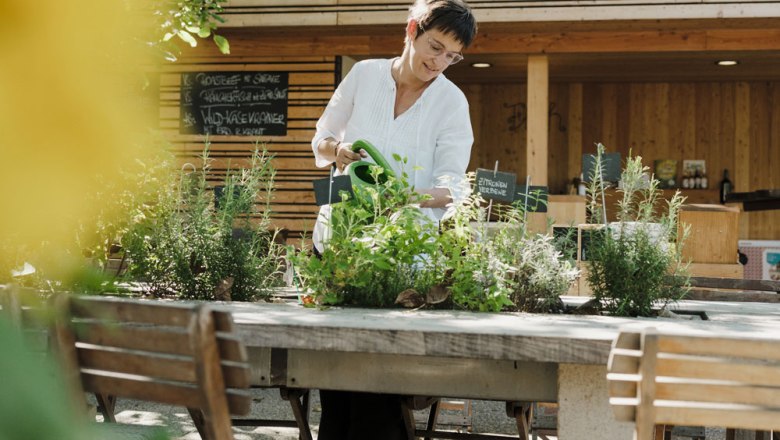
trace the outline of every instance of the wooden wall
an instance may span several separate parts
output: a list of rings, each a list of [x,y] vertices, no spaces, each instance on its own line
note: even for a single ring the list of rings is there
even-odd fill
[[[191,56],[165,67],[160,74],[160,125],[172,144],[172,148],[182,164],[188,162],[200,166],[199,156],[204,146],[204,136],[179,134],[180,77],[182,72],[203,71],[289,71],[287,136],[262,136],[256,139],[244,136],[211,136],[212,183],[217,184],[223,179],[228,167],[234,168],[246,162],[257,141],[275,156],[273,164],[276,169],[275,188],[275,197],[271,204],[272,216],[275,226],[288,229],[293,239],[312,229],[317,212],[312,191],[312,180],[327,176],[328,170],[315,168],[311,145],[315,124],[333,93],[337,70],[337,58],[332,56],[261,57],[217,55],[213,57],[205,56]]]
[[[780,188],[780,82],[717,82],[635,83],[621,82],[607,83],[584,83],[550,83],[551,114],[550,118],[548,175],[551,193],[563,193],[580,166],[581,153],[595,153],[595,144],[601,142],[611,151],[619,151],[624,159],[630,150],[651,168],[655,159],[677,159],[681,165],[683,159],[705,159],[711,190],[685,190],[690,201],[698,203],[718,203],[717,186],[724,168],[728,168],[736,191]],[[483,167],[491,168],[498,158],[500,170],[516,172],[519,178],[525,177],[525,126],[511,130],[512,105],[526,102],[525,85],[520,83],[461,84],[470,102],[476,138],[470,168]],[[780,210],[744,213],[741,227],[741,238],[780,240]]]

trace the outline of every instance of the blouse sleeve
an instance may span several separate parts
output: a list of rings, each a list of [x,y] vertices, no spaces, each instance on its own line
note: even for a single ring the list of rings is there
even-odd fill
[[[458,202],[469,196],[470,190],[465,181],[465,175],[470,159],[471,148],[474,140],[470,118],[468,104],[464,103],[455,111],[449,117],[443,126],[442,130],[437,138],[433,170],[434,186],[438,188],[447,188],[450,192],[453,201]]]
[[[332,162],[324,158],[319,154],[317,146],[322,140],[330,137],[339,140],[343,140],[347,124],[352,114],[359,75],[358,72],[361,63],[357,63],[342,81],[332,96],[327,106],[316,125],[316,132],[312,142],[312,148],[314,153],[316,166],[322,168],[330,165]]]

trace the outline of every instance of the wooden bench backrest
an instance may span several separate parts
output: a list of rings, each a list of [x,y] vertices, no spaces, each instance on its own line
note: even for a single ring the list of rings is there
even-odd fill
[[[251,398],[248,392],[250,378],[246,351],[234,334],[232,318],[229,313],[213,310],[206,304],[193,305],[152,301],[126,300],[101,297],[78,297],[63,295],[57,298],[58,320],[55,328],[57,343],[64,362],[78,377],[73,379],[87,392],[179,405],[201,411],[210,439],[232,438],[230,414],[245,415],[250,411]]]
[[[37,290],[10,285],[0,288],[0,316],[4,316],[9,322],[23,334],[26,345],[30,351],[43,355],[47,354],[49,350],[49,332],[51,316],[47,307],[45,298]]]
[[[641,332],[631,331],[621,332],[614,342],[608,364],[608,374],[610,401],[618,420],[636,421],[637,439],[650,439],[655,424],[710,426],[764,430],[780,430],[780,340],[762,340],[712,336],[688,336],[659,333],[651,328]]]

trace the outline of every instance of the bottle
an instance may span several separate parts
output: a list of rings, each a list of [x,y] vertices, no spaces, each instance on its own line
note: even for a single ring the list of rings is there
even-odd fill
[[[688,171],[684,171],[682,181],[682,188],[684,189],[688,189],[691,187],[690,182],[689,173]]]
[[[585,182],[584,181],[584,177],[582,173],[581,173],[579,177],[579,181],[577,187],[577,194],[581,196],[586,196],[587,194],[587,187]]]
[[[694,184],[692,187],[692,188],[699,189],[701,188],[701,179],[700,174],[698,170],[695,171],[694,180]]]
[[[725,203],[728,195],[733,189],[733,185],[729,178],[728,169],[724,169],[723,178],[720,183],[720,203]]]
[[[706,173],[702,173],[701,180],[701,188],[704,189],[708,189],[708,179]]]

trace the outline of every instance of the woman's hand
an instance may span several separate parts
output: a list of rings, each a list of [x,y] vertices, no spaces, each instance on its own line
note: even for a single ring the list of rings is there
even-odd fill
[[[335,150],[335,163],[339,171],[343,172],[345,167],[351,163],[360,160],[365,157],[367,157],[367,153],[362,149],[358,152],[352,152],[352,143],[338,143]]]
[[[425,208],[445,208],[452,200],[451,194],[449,190],[445,188],[432,188],[428,189],[421,189],[416,191],[422,195],[428,195],[431,197],[426,200],[424,200],[420,203],[420,207]]]

